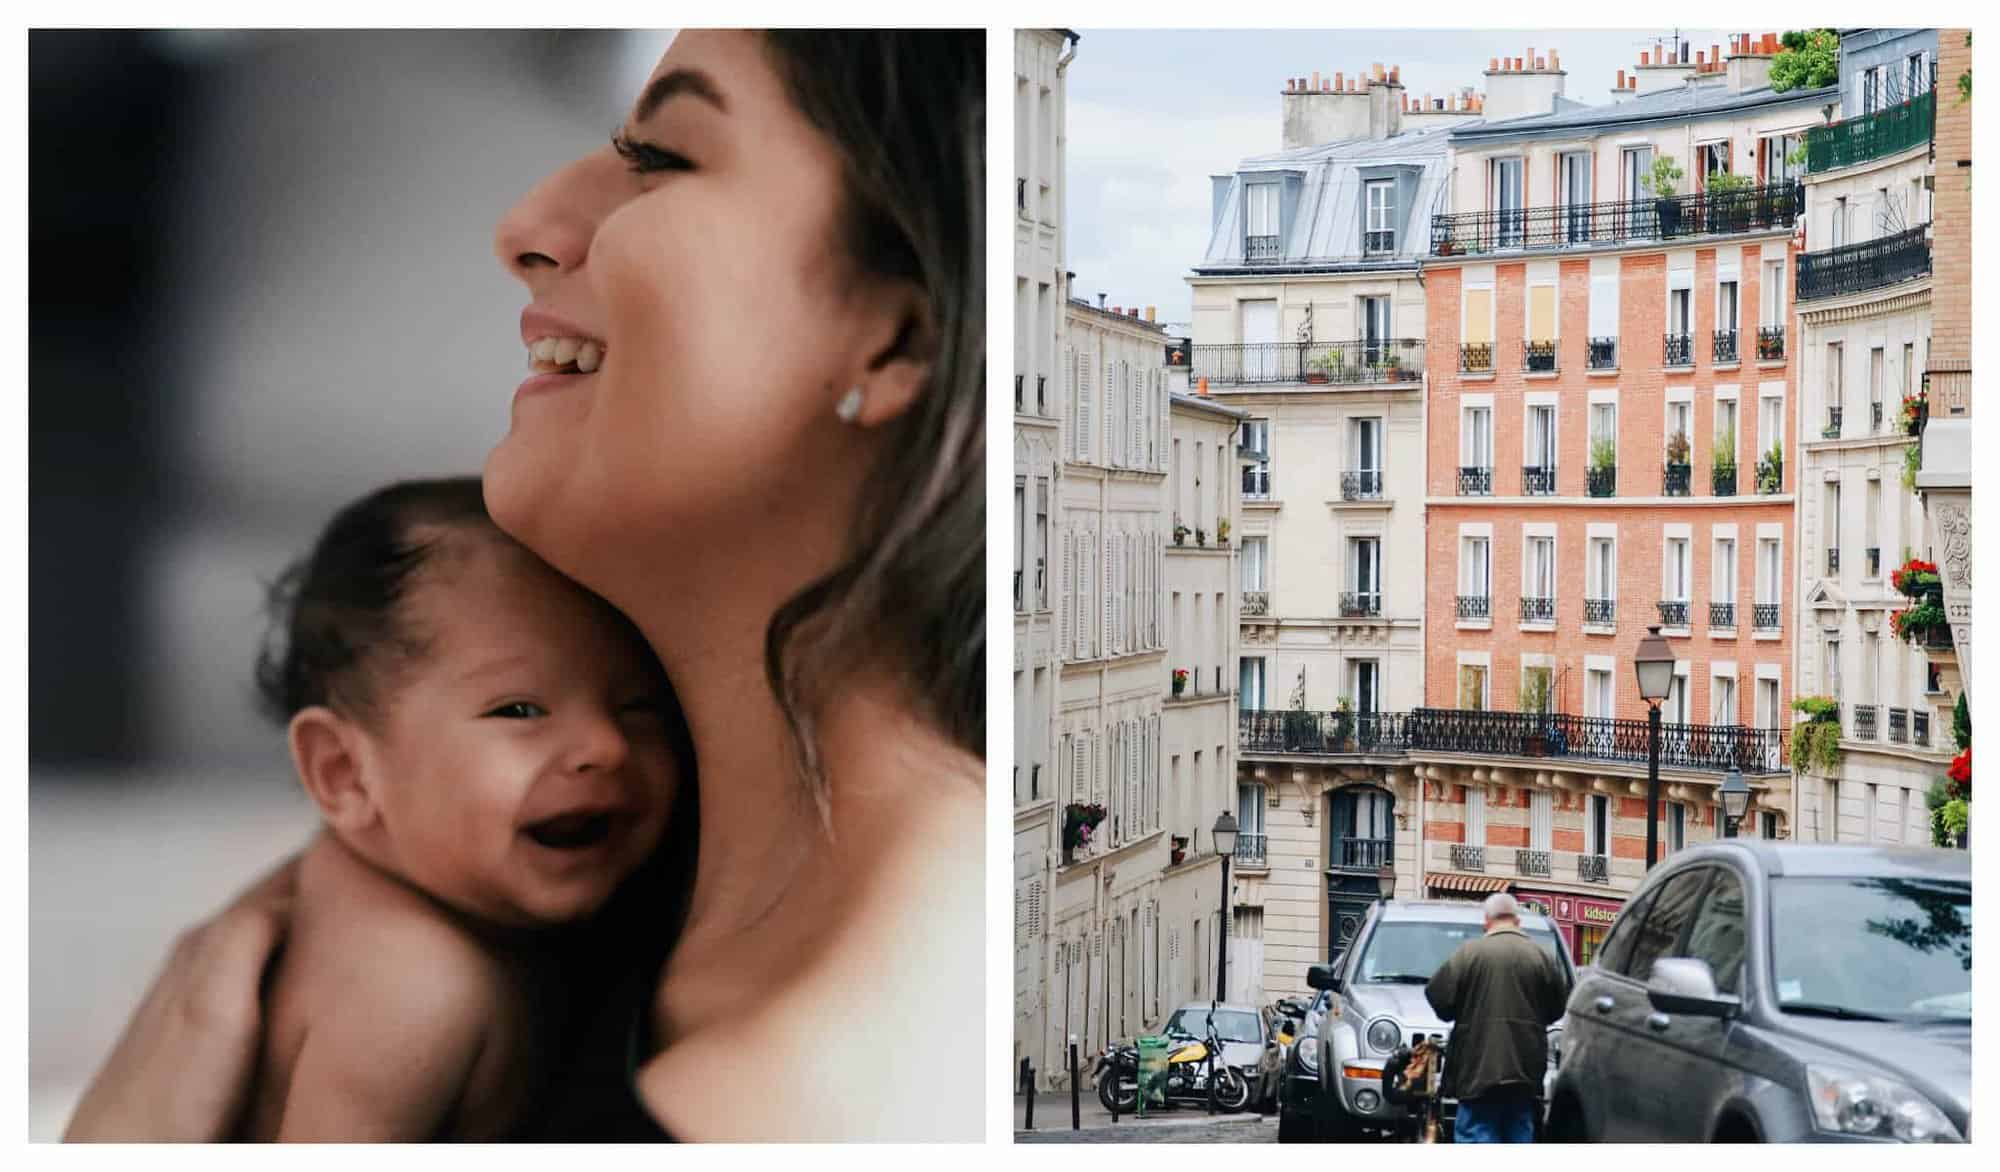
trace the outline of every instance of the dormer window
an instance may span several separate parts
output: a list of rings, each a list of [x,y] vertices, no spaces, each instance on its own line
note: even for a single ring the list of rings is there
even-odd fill
[[[1364,250],[1367,255],[1392,253],[1396,250],[1395,233],[1395,182],[1391,180],[1375,180],[1365,184],[1366,211]]]
[[[1251,261],[1278,259],[1280,253],[1279,237],[1280,205],[1279,185],[1275,183],[1252,183],[1245,187],[1245,259]]]

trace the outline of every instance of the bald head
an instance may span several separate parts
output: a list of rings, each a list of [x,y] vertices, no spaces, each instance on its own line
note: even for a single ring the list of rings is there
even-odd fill
[[[1490,930],[1496,927],[1513,927],[1519,924],[1520,909],[1515,897],[1504,891],[1491,894],[1483,903],[1483,915],[1485,927]]]

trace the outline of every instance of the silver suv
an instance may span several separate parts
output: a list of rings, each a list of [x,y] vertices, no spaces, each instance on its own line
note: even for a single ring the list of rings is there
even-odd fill
[[[1381,1071],[1393,1051],[1424,1036],[1445,1041],[1450,1031],[1429,1006],[1423,987],[1460,945],[1483,934],[1482,905],[1460,901],[1393,901],[1374,905],[1346,951],[1331,964],[1311,967],[1307,983],[1325,992],[1306,1036],[1292,1048],[1280,1111],[1280,1141],[1351,1139],[1363,1128],[1399,1132],[1408,1131],[1416,1123],[1406,1108],[1386,1101]],[[1523,909],[1521,925],[1526,934],[1557,957],[1567,981],[1574,981],[1574,970],[1562,938],[1546,917]],[[1552,1074],[1562,1029],[1560,1022],[1548,1031]],[[1449,1119],[1456,1105],[1447,1101],[1443,1114]]]

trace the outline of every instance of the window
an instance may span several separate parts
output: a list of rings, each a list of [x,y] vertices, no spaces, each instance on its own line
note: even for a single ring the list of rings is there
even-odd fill
[[[1379,712],[1380,688],[1380,662],[1372,659],[1350,660],[1349,667],[1349,692],[1356,712],[1366,714]]]
[[[1265,592],[1267,588],[1268,538],[1261,536],[1243,538],[1242,545],[1241,589],[1245,592]]]
[[[1736,695],[1736,681],[1732,676],[1718,675],[1711,679],[1711,702],[1710,723],[1719,726],[1732,726],[1737,724]]]
[[[1484,537],[1466,537],[1461,539],[1460,564],[1460,593],[1467,596],[1484,598],[1488,595],[1490,578],[1489,539]]]
[[[1755,719],[1757,727],[1776,731],[1779,724],[1779,681],[1772,678],[1759,678],[1756,682],[1756,706]]]
[[[1245,187],[1246,214],[1245,219],[1245,257],[1250,260],[1275,259],[1279,254],[1279,186],[1275,183],[1252,183]]]
[[[1349,564],[1351,568],[1350,587],[1355,594],[1362,613],[1375,615],[1380,609],[1380,539],[1375,537],[1349,538],[1348,546]]]
[[[1690,570],[1689,541],[1686,537],[1671,537],[1666,540],[1665,551],[1663,588],[1665,601],[1685,602],[1688,598]]]
[[[1862,576],[1871,579],[1881,578],[1879,524],[1882,502],[1881,481],[1869,479],[1866,483],[1866,509],[1864,519],[1864,544],[1866,549]]]
[[[1615,718],[1615,698],[1613,674],[1610,670],[1592,669],[1586,672],[1584,696],[1585,716],[1595,718]]]
[[[1552,849],[1552,796],[1548,790],[1540,788],[1530,791],[1529,819],[1530,823],[1529,846],[1530,850],[1547,851]]]
[[[1760,324],[1765,328],[1782,327],[1785,323],[1785,266],[1783,260],[1768,260],[1763,262],[1760,283]]]
[[[1621,153],[1619,200],[1627,202],[1640,201],[1648,196],[1644,181],[1652,166],[1652,148],[1648,146],[1624,149]]]
[[[1255,461],[1244,466],[1242,476],[1242,496],[1247,499],[1268,499],[1271,479],[1268,420],[1258,419],[1245,421],[1242,425],[1244,447],[1255,455]]]
[[[1591,176],[1592,160],[1588,152],[1567,152],[1560,156],[1559,190],[1566,209],[1564,229],[1569,242],[1581,242],[1589,239],[1590,231]]]
[[[1242,300],[1239,304],[1239,334],[1242,345],[1242,378],[1247,382],[1274,381],[1279,375],[1278,305],[1275,299]]]
[[[1014,608],[1017,613],[1026,609],[1026,592],[1024,587],[1023,568],[1025,537],[1025,501],[1026,491],[1024,483],[1017,479],[1014,485],[1012,539],[1014,586]]]
[[[1826,359],[1825,385],[1826,403],[1830,412],[1829,420],[1838,420],[1838,414],[1843,406],[1844,390],[1843,347],[1841,343],[1836,342],[1827,344]],[[1839,430],[1837,422],[1829,422],[1829,429],[1837,434]]]
[[[1690,722],[1688,678],[1685,672],[1685,666],[1677,664],[1676,672],[1671,681],[1668,695],[1662,706],[1663,721],[1667,723],[1685,724]]]
[[[1459,668],[1459,706],[1466,709],[1485,710],[1488,703],[1488,673],[1485,665],[1461,664]]]
[[[1791,162],[1791,155],[1800,147],[1802,135],[1794,134],[1766,136],[1761,141],[1764,157],[1764,183],[1774,185],[1789,183],[1800,176],[1802,165]]]
[[[1685,849],[1686,818],[1687,806],[1681,803],[1668,803],[1665,838],[1667,851],[1671,854]]]
[[[1741,882],[1728,867],[1716,867],[1690,931],[1684,955],[1705,962],[1711,971],[1718,993],[1738,994],[1745,950],[1745,902]]]
[[[1492,411],[1490,407],[1463,407],[1461,434],[1461,461],[1464,466],[1470,468],[1490,469],[1492,465]]]
[[[1517,247],[1522,243],[1524,224],[1523,214],[1523,160],[1519,158],[1490,160],[1489,184],[1493,209],[1500,214],[1498,243],[1502,247]]]
[[[1038,610],[1048,610],[1050,606],[1048,571],[1050,551],[1050,528],[1049,524],[1050,486],[1047,477],[1036,479],[1035,586],[1035,605]]]
[[[1358,299],[1358,308],[1361,316],[1360,331],[1364,342],[1363,361],[1372,366],[1384,363],[1391,353],[1392,332],[1390,323],[1391,299],[1385,296],[1365,296]]]
[[[1519,711],[1529,711],[1547,714],[1552,703],[1552,691],[1553,669],[1546,666],[1524,666],[1521,670],[1517,707]]]
[[[1261,837],[1264,833],[1265,787],[1260,783],[1244,783],[1238,785],[1238,805],[1237,818],[1240,834]],[[1261,849],[1256,849],[1253,857],[1261,858],[1263,853]],[[1245,857],[1245,851],[1239,848],[1237,857]]]
[[[1486,795],[1485,790],[1481,785],[1465,786],[1465,840],[1468,845],[1483,846],[1486,841],[1485,799]]]
[[[1395,248],[1395,182],[1388,180],[1379,180],[1366,183],[1366,234],[1363,247],[1367,253],[1393,252]]]
[[[1529,465],[1538,468],[1554,468],[1556,464],[1556,411],[1554,405],[1532,405],[1527,408],[1526,446]],[[1546,485],[1545,491],[1553,491],[1553,483]],[[1530,485],[1530,491],[1536,490]]]
[[[1636,940],[1655,897],[1655,892],[1644,892],[1624,907],[1617,916],[1596,957],[1596,962],[1603,971],[1625,973]]]
[[[1590,794],[1587,798],[1585,824],[1585,854],[1604,856],[1609,854],[1610,826],[1609,797],[1601,794]]]
[[[1884,426],[1885,414],[1883,405],[1885,356],[1884,347],[1877,346],[1870,349],[1869,378],[1870,416],[1870,433],[1879,433]]]
[[[1717,282],[1717,332],[1734,333],[1738,330],[1739,292],[1738,282],[1734,279]]]
[[[1903,97],[1906,102],[1930,89],[1925,52],[1920,51],[1908,55],[1905,60]]]
[[[1555,596],[1555,539],[1549,536],[1533,536],[1528,538],[1526,548],[1524,594],[1533,599],[1549,600],[1549,610],[1535,614],[1535,621],[1553,621],[1553,600]],[[1529,613],[1524,604],[1523,621],[1529,620]]]
[[[1824,541],[1827,552],[1827,572],[1829,576],[1837,575],[1839,568],[1839,553],[1841,545],[1841,500],[1840,483],[1835,482],[1824,485],[1824,502],[1822,519],[1824,531]]]
[[[1633,940],[1623,971],[1626,976],[1642,983],[1649,980],[1654,962],[1660,957],[1673,955],[1693,916],[1710,873],[1710,868],[1695,868],[1675,876],[1660,888]],[[1669,804],[1669,813],[1681,808],[1675,804]],[[1619,923],[1634,913],[1629,908]]]
[[[1731,173],[1729,140],[1698,145],[1697,149],[1700,166],[1700,179],[1704,184],[1708,175]]]
[[[1829,242],[1831,247],[1838,248],[1846,244],[1847,209],[1848,201],[1846,196],[1839,196],[1834,199],[1831,207],[1830,238]]]
[[[1783,443],[1783,397],[1776,395],[1766,395],[1759,399],[1760,414],[1758,440],[1760,458],[1768,454],[1773,446]]]
[[[1718,537],[1714,543],[1712,574],[1712,599],[1716,604],[1733,605],[1736,594],[1737,569],[1736,564],[1736,540],[1732,537]],[[1711,615],[1711,627],[1734,627],[1734,615]]]
[[[1777,813],[1770,811],[1758,811],[1758,817],[1760,837],[1767,840],[1774,840],[1778,838],[1777,827]]]
[[[1686,335],[1692,333],[1691,298],[1691,290],[1687,288],[1670,289],[1669,316],[1669,332],[1676,335]]]
[[[1378,478],[1370,487],[1378,493],[1381,489],[1379,475],[1382,469],[1382,420],[1376,416],[1353,420],[1354,447],[1353,456],[1355,469],[1365,473],[1373,473]]]
[[[1863,115],[1872,114],[1883,107],[1883,68],[1878,66],[1864,71],[1861,76],[1862,92],[1861,111]]]
[[[1617,436],[1617,408],[1615,403],[1595,403],[1590,406],[1590,438],[1593,448],[1603,443],[1610,443],[1613,448],[1615,465],[1615,451]]]
[[[1239,704],[1245,710],[1253,711],[1265,708],[1265,697],[1266,659],[1262,657],[1246,657],[1239,659]]]
[[[1839,701],[1842,693],[1842,676],[1840,660],[1840,642],[1838,638],[1827,638],[1824,643],[1824,657],[1825,685],[1828,693],[1834,700]]]
[[[1914,343],[1905,342],[1902,348],[1901,389],[1902,397],[1909,397],[1914,394],[1916,388],[1915,375]]]
[[[1615,539],[1608,537],[1590,538],[1586,569],[1588,597],[1594,599],[1611,600],[1616,598],[1617,586],[1615,552]]]

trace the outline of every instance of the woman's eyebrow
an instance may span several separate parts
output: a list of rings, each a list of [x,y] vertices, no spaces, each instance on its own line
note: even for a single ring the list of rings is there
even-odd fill
[[[699,70],[682,67],[671,70],[652,81],[640,97],[634,111],[634,121],[644,121],[662,104],[670,98],[684,93],[706,100],[720,112],[727,113],[727,103],[710,77]]]

